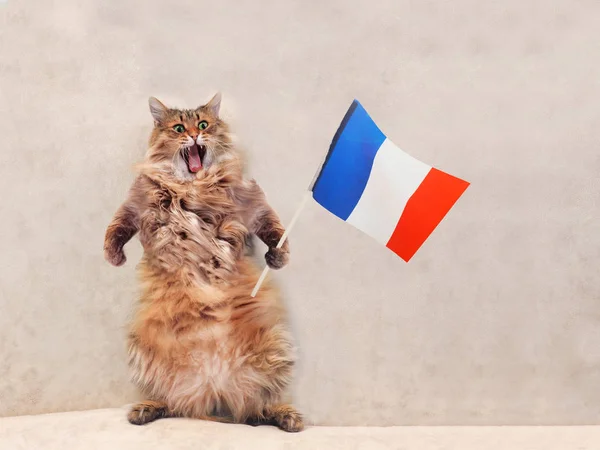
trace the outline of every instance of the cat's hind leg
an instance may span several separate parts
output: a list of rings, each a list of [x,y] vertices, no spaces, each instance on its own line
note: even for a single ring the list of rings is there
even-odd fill
[[[129,423],[136,425],[143,425],[161,418],[174,417],[174,414],[169,409],[165,403],[153,401],[144,401],[132,406],[127,416]]]
[[[272,425],[276,426],[282,430],[288,432],[298,432],[304,430],[304,424],[302,415],[291,405],[283,404],[265,408],[261,415],[247,419],[246,424],[254,426],[265,425]]]

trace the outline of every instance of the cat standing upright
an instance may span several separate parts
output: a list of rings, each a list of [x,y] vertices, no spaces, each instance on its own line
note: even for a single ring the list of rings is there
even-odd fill
[[[149,100],[154,123],[149,148],[126,200],[117,211],[106,232],[104,247],[105,257],[112,265],[119,266],[125,262],[124,246],[137,232],[145,252],[138,268],[143,290],[129,332],[129,363],[134,380],[148,399],[134,406],[127,416],[131,423],[140,425],[164,417],[188,417],[253,424],[273,424],[286,431],[295,432],[303,429],[302,417],[293,407],[281,401],[290,381],[295,358],[293,344],[276,291],[266,282],[254,298],[250,294],[259,276],[259,271],[244,250],[249,235],[257,235],[269,248],[264,259],[275,270],[287,264],[289,252],[287,241],[280,250],[276,246],[285,230],[256,182],[243,178],[241,158],[232,142],[227,125],[219,116],[220,98],[218,93],[206,105],[190,110],[169,109],[154,97]]]

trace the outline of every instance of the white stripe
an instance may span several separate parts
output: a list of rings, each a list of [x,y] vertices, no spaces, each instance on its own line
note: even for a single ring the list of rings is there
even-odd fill
[[[396,226],[409,199],[425,178],[431,167],[412,157],[394,145],[390,140],[386,139],[382,144],[375,157],[369,179],[362,195],[347,221],[384,245],[388,242]]]

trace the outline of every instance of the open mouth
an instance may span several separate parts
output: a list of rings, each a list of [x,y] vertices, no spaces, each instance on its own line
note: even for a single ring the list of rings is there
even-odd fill
[[[203,165],[203,161],[206,154],[206,147],[203,145],[198,145],[195,143],[190,147],[186,148],[183,153],[183,157],[187,165],[190,172],[195,173],[202,169]]]

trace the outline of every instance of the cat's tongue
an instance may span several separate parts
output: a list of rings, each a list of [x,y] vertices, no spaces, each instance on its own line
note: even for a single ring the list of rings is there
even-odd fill
[[[189,148],[188,155],[188,166],[190,171],[194,173],[198,172],[202,167],[202,163],[200,158],[198,145],[194,145]]]

